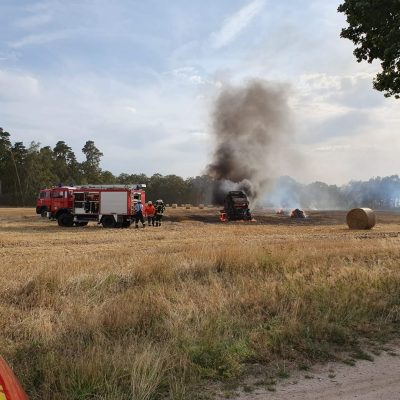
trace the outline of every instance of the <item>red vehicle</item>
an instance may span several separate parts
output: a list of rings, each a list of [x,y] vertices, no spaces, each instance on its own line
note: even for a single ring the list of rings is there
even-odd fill
[[[129,227],[133,219],[134,209],[135,202],[140,201],[145,202],[145,192],[142,188],[146,185],[88,185],[77,187],[59,187],[42,190],[37,201],[37,213],[43,214],[45,211],[48,217],[52,219],[57,219],[59,226],[67,227],[87,225],[89,221],[95,221],[107,228],[116,227]],[[47,211],[42,210],[45,206]],[[47,191],[51,192],[47,196]]]
[[[60,186],[62,187],[57,187],[42,189],[39,194],[36,200],[36,213],[41,215],[42,217],[46,217],[50,215],[50,217],[55,218],[58,210],[67,208],[68,209],[72,208],[73,196],[73,191],[77,188],[73,187]]]
[[[14,374],[11,369],[1,356],[0,359],[0,400],[29,400],[26,394],[22,388],[18,380]]]
[[[39,193],[36,199],[36,213],[42,215],[42,217],[46,217],[51,203],[50,197],[51,191],[51,189],[44,189],[39,192]]]

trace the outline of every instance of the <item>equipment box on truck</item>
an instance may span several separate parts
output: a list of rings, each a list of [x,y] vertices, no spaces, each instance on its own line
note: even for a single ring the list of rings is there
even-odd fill
[[[95,221],[107,228],[120,227],[129,227],[134,218],[134,203],[137,201],[144,201],[145,197],[145,193],[138,184],[134,186],[114,185],[90,185],[77,188],[73,191],[73,201],[70,209],[65,209],[58,213],[56,217],[59,225],[64,227],[79,226],[85,226],[91,221]]]

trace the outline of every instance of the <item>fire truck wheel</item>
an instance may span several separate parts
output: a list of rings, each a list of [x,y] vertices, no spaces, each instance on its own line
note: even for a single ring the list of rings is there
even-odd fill
[[[58,225],[62,227],[66,226],[64,224],[63,218],[63,215],[60,215],[57,219]]]
[[[122,228],[129,228],[131,224],[131,222],[129,221],[124,221],[122,224]]]
[[[102,226],[105,228],[113,228],[117,225],[116,224],[115,220],[113,216],[104,216],[102,219]]]
[[[63,213],[58,218],[58,225],[64,227],[72,227],[74,223],[73,221],[73,217],[71,214]]]
[[[43,218],[47,217],[47,207],[42,207],[40,211],[41,217]]]

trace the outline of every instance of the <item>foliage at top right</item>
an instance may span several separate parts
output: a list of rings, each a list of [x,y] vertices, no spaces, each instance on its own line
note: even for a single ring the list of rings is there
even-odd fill
[[[371,63],[375,60],[380,60],[382,71],[375,76],[373,84],[375,89],[383,92],[386,97],[391,97],[400,98],[400,0],[346,0],[339,6],[338,11],[346,15],[349,26],[341,30],[341,37],[352,40],[356,47],[354,51],[354,54],[358,62],[365,60]]]

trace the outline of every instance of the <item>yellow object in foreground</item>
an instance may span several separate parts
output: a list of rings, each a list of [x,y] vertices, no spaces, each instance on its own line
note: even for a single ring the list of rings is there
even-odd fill
[[[3,390],[3,388],[1,384],[0,387],[0,400],[7,400],[7,398]]]

